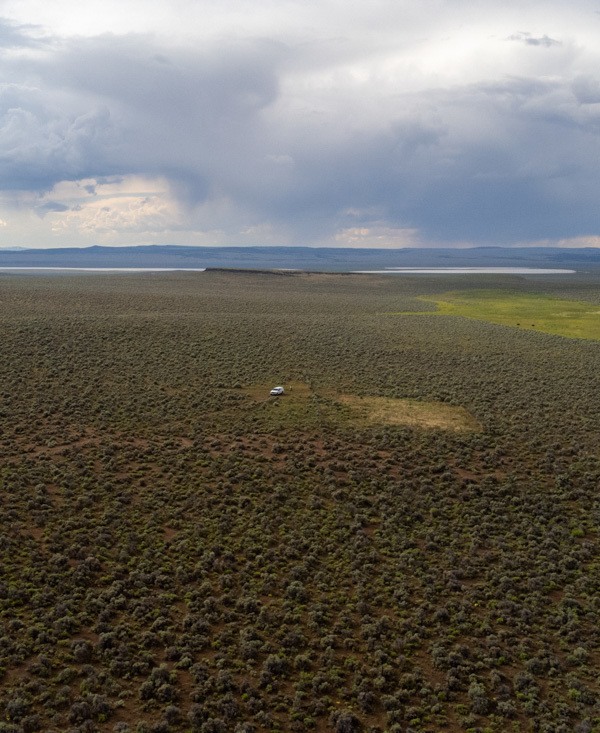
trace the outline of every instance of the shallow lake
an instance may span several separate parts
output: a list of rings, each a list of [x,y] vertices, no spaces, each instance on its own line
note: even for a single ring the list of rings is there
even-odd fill
[[[526,274],[530,275],[565,274],[573,274],[577,270],[566,269],[527,268],[523,267],[445,267],[428,268],[420,267],[390,267],[382,270],[368,270],[352,271],[358,274]]]

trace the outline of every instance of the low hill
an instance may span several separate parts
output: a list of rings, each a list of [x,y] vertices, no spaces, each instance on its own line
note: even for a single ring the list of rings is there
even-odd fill
[[[537,247],[531,248],[482,247],[466,249],[368,249],[261,246],[251,247],[205,247],[166,245],[145,246],[65,248],[55,249],[0,250],[0,267],[85,267],[98,268],[119,267],[174,268],[186,269],[205,268],[233,268],[256,269],[286,268],[319,271],[345,271],[399,267],[529,267],[592,269],[600,269],[600,250],[592,248],[566,249]]]

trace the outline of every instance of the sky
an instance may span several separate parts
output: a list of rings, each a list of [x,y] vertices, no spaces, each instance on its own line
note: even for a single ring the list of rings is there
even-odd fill
[[[0,247],[56,247],[135,244],[336,246],[341,247],[600,246],[600,0],[529,0],[451,0],[95,0],[0,0]]]

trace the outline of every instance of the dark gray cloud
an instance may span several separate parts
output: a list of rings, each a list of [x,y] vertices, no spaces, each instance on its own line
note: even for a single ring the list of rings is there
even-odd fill
[[[54,201],[48,201],[35,207],[35,211],[42,219],[46,214],[51,213],[64,212],[69,210],[68,206],[62,203]]]
[[[18,24],[8,19],[0,17],[0,54],[4,49],[27,48],[33,48],[38,47],[44,43],[40,27],[32,24]]]
[[[4,65],[6,78],[27,78],[30,84],[5,84],[0,87],[0,158],[6,163],[0,173],[0,185],[4,188],[44,189],[61,180],[124,174],[167,175],[182,192],[186,190],[191,198],[202,199],[213,177],[218,178],[220,168],[236,165],[234,157],[241,165],[259,142],[260,112],[278,96],[277,60],[283,55],[281,47],[266,41],[246,42],[213,49],[159,53],[148,38],[107,36],[67,43],[47,57],[20,58]]]
[[[428,241],[478,241],[488,244],[585,235],[600,228],[600,214],[596,203],[599,178],[595,162],[600,154],[599,128],[600,110],[581,103],[570,83],[515,79],[493,85],[477,85],[405,98],[407,121],[390,126],[385,132],[357,135],[314,156],[314,148],[292,152],[303,165],[302,188],[281,192],[284,215],[315,223],[317,228],[325,226],[334,211],[337,226],[374,226],[378,221],[418,229]],[[354,211],[364,211],[357,223]]]
[[[532,46],[542,46],[544,47],[561,46],[561,42],[546,35],[540,37],[536,37],[529,33],[525,32],[519,32],[509,36],[507,40],[516,41]]]
[[[39,191],[47,189],[60,180],[72,180],[88,176],[112,173],[115,161],[105,157],[106,152],[114,146],[120,135],[119,130],[112,124],[110,112],[106,106],[95,105],[90,108],[73,104],[71,110],[65,110],[57,99],[50,93],[25,85],[7,84],[0,87],[0,188],[7,190],[30,190]]]

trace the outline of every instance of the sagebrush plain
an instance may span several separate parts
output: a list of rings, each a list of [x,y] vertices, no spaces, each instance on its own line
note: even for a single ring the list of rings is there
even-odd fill
[[[275,732],[292,731],[589,733],[599,730],[600,573],[598,532],[600,467],[600,343],[588,331],[600,304],[598,277],[538,278],[476,276],[425,277],[205,272],[81,277],[0,276],[0,522],[0,731]],[[549,302],[563,301],[586,314],[586,339],[541,332]],[[463,311],[483,299],[492,315],[494,298],[530,308],[523,326]],[[282,398],[269,398],[267,391],[278,383],[288,387]]]

